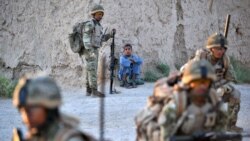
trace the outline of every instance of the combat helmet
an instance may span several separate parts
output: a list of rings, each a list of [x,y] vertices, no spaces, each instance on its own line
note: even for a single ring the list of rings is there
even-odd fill
[[[199,60],[190,61],[186,66],[183,73],[182,79],[181,81],[185,84],[189,84],[191,81],[204,78],[211,79],[213,82],[216,78],[216,75],[212,66],[207,60],[203,59]]]
[[[28,79],[24,77],[19,80],[19,81],[16,87],[15,88],[13,95],[13,105],[18,108],[28,105],[35,105],[44,106],[44,107],[49,109],[53,109],[60,106],[62,102],[59,88],[54,80],[48,77],[39,77],[32,79]]]
[[[95,4],[91,10],[91,13],[90,14],[92,15],[98,12],[102,12],[104,15],[104,9],[102,5],[96,4],[96,6]]]
[[[208,38],[206,45],[207,50],[208,49],[212,49],[211,48],[220,46],[226,48],[227,50],[228,46],[228,42],[226,38],[225,39],[224,35],[216,33],[214,34],[209,37]]]

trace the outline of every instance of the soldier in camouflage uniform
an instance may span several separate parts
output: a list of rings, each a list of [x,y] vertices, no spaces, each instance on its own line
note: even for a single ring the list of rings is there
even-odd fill
[[[221,102],[214,89],[211,88],[212,83],[216,78],[212,65],[207,61],[203,59],[199,61],[192,61],[187,64],[185,68],[180,82],[174,86],[174,88],[171,100],[163,107],[162,111],[158,120],[158,123],[161,124],[162,141],[168,141],[171,137],[176,136],[192,135],[198,132],[225,131],[228,119],[226,114],[227,110],[223,110],[223,105]]]
[[[172,87],[169,87],[168,83],[167,85],[168,78],[162,78],[155,83],[153,95],[148,98],[146,107],[135,117],[136,129],[137,134],[136,141],[159,141],[161,138],[160,124],[158,122],[159,114],[160,114],[163,107],[170,99],[170,95],[172,90]]]
[[[114,31],[115,33],[115,29],[114,28],[110,34],[104,34],[103,32],[103,28],[100,23],[101,20],[104,14],[104,8],[100,5],[95,5],[92,9],[90,14],[91,14],[93,18],[85,23],[83,35],[83,41],[85,49],[83,54],[82,56],[86,63],[85,67],[86,69],[86,81],[87,93],[86,91],[87,96],[93,95],[94,96],[105,97],[103,96],[105,95],[100,92],[96,90],[98,89],[97,82],[97,73],[98,59],[99,49],[102,45],[102,42],[107,40],[112,37],[113,33]]]
[[[27,141],[93,141],[94,139],[86,134],[81,132],[78,128],[79,122],[78,120],[72,117],[62,114],[59,110],[59,106],[61,105],[62,101],[59,88],[55,82],[51,78],[45,77],[37,77],[39,78],[29,79],[23,78],[19,80],[19,82],[15,89],[13,97],[13,103],[15,107],[17,107],[21,115],[23,122],[27,126],[28,130],[28,134],[24,140]],[[13,140],[16,141],[21,138],[17,134],[13,134]]]
[[[200,49],[196,51],[196,54],[193,60],[198,60],[202,58],[208,60],[213,66],[215,70],[217,77],[213,86],[217,91],[220,96],[222,96],[223,100],[223,101],[228,102],[228,109],[230,120],[229,124],[228,125],[228,130],[236,131],[238,132],[242,131],[242,128],[236,126],[237,118],[238,113],[240,109],[240,92],[236,89],[234,87],[231,83],[236,82],[236,79],[234,71],[229,58],[226,54],[226,51],[228,47],[228,42],[226,38],[221,34],[219,34],[215,33],[208,38],[206,46],[206,49]]]

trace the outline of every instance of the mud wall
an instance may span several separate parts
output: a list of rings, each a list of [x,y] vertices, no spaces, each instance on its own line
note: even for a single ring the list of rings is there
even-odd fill
[[[235,58],[250,66],[250,50],[249,46],[250,42],[250,13],[250,0],[244,0],[239,1],[231,0],[214,0],[211,10],[208,7],[210,1],[204,0],[144,0],[140,1],[130,0],[88,0],[0,0],[0,7],[1,12],[0,19],[0,73],[12,79],[17,78],[24,73],[28,72],[35,73],[42,71],[47,73],[55,78],[62,84],[73,86],[80,86],[84,83],[83,68],[82,61],[78,55],[71,52],[67,37],[75,23],[90,18],[88,13],[93,3],[102,3],[105,9],[105,14],[102,22],[103,26],[117,29],[116,47],[116,55],[120,55],[122,45],[126,43],[132,43],[134,52],[143,57],[144,61],[143,71],[152,68],[153,64],[160,62],[167,63],[174,70],[182,65],[193,53],[195,49],[204,47],[205,41],[208,36],[215,32],[223,32],[223,27],[227,13],[232,14],[228,37],[230,46],[227,53],[236,57]],[[104,44],[104,48],[100,51],[103,56],[108,56],[110,41]]]

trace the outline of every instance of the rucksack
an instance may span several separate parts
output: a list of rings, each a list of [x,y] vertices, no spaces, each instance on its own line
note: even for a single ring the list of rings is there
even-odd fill
[[[85,50],[83,40],[82,38],[83,36],[84,25],[88,22],[90,21],[86,21],[84,22],[76,23],[73,27],[73,33],[69,34],[69,41],[71,50],[75,53],[77,53],[84,52],[84,48]]]

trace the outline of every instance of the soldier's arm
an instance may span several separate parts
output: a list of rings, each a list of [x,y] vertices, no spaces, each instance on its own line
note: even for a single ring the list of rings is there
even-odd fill
[[[108,40],[113,37],[113,31],[112,30],[110,31],[106,31],[109,29],[105,29],[105,30],[102,36],[102,42],[104,42]],[[108,32],[108,33],[107,34],[107,32]]]
[[[85,23],[83,35],[83,40],[84,46],[86,49],[90,49],[92,46],[91,42],[92,38],[92,35],[94,31],[94,27],[95,29],[93,22],[89,21],[90,22]]]
[[[236,76],[234,70],[234,69],[230,61],[229,57],[225,56],[228,58],[226,58],[228,62],[228,67],[226,71],[225,78],[227,80],[231,82],[237,82]]]

